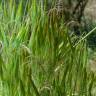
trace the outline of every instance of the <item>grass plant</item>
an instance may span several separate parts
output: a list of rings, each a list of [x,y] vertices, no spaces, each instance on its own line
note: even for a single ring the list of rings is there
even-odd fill
[[[90,72],[88,72],[87,67],[86,68],[88,61],[88,52],[86,42],[86,37],[91,34],[94,30],[89,33],[84,37],[81,37],[77,42],[79,43],[74,44],[76,36],[72,36],[68,33],[68,29],[62,22],[63,18],[59,23],[59,27],[57,22],[56,19],[52,18],[54,22],[50,22],[49,18],[45,11],[42,11],[40,4],[42,3],[38,3],[38,7],[35,0],[29,1],[27,2],[25,7],[23,0],[20,0],[18,4],[16,4],[14,0],[10,0],[7,2],[4,0],[5,1],[0,3],[0,40],[2,41],[0,49],[0,96],[92,96],[92,89],[94,88],[95,84],[95,77],[94,73]]]

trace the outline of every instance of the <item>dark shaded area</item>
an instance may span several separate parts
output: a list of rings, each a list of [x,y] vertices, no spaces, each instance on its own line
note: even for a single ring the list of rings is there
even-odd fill
[[[95,50],[96,48],[96,31],[95,31],[87,37],[87,43],[88,47],[92,49],[93,50]],[[87,19],[85,23],[84,29],[83,29],[86,33],[86,34],[92,30],[92,29],[96,27],[96,23],[92,22],[91,20]]]

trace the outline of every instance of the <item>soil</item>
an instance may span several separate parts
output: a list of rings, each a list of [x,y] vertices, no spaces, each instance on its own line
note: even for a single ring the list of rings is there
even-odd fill
[[[95,20],[96,22],[96,0],[89,0],[85,9],[85,12],[84,13],[86,17],[93,20],[94,21]]]

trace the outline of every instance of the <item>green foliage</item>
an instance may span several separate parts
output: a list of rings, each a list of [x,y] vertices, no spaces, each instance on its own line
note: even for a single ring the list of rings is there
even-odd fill
[[[76,35],[72,35],[72,36],[68,34],[68,28],[61,22],[58,27],[58,23],[55,19],[54,23],[50,22],[48,16],[45,11],[42,11],[40,6],[37,7],[37,3],[33,0],[33,3],[29,2],[28,1],[26,17],[24,14],[23,5],[23,0],[20,0],[20,1],[17,8],[16,5],[13,1],[14,0],[10,0],[8,3],[6,2],[2,5],[1,3],[0,6],[0,14],[1,12],[0,21],[0,40],[2,41],[3,47],[2,51],[0,54],[0,90],[2,90],[0,93],[1,96],[70,96],[74,95],[81,96],[91,96],[92,92],[91,92],[96,80],[95,81],[95,76],[94,74],[87,71],[87,54],[86,37],[91,34],[94,30],[89,32],[85,37],[81,37],[81,39],[75,45],[74,43],[77,39]]]

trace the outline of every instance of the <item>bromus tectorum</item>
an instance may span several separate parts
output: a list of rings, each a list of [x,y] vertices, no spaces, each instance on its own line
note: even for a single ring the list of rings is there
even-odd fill
[[[93,89],[95,88],[95,82],[96,84],[95,76],[93,72],[89,72],[86,66],[87,66],[88,60],[88,52],[86,43],[86,39],[95,29],[89,32],[90,33],[83,37],[82,36],[78,37],[74,34],[70,35],[68,26],[65,25],[64,18],[59,18],[57,13],[56,18],[54,15],[57,10],[56,9],[53,15],[48,17],[48,14],[46,14],[46,10],[41,11],[41,4],[36,2],[36,0],[28,0],[27,3],[26,12],[24,11],[25,9],[23,0],[18,1],[18,4],[15,3],[14,0],[9,0],[9,3],[4,0],[3,5],[1,2],[0,5],[0,12],[2,12],[2,16],[0,18],[0,40],[2,41],[0,44],[0,83],[2,83],[0,87],[1,92],[0,93],[1,96],[70,96],[74,95],[83,96],[92,96]],[[75,42],[73,41],[78,40]],[[10,33],[11,35],[8,34]]]

